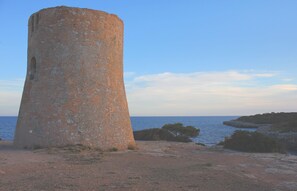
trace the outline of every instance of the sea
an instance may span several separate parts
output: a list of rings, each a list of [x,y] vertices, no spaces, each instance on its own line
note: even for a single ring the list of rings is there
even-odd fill
[[[132,127],[134,131],[139,130],[154,128],[161,128],[164,124],[181,123],[187,126],[193,126],[200,129],[200,133],[198,137],[194,138],[193,137],[193,141],[198,143],[202,143],[208,146],[216,145],[218,143],[222,141],[227,137],[231,135],[234,131],[239,130],[253,131],[256,129],[249,128],[241,129],[223,125],[223,121],[235,119],[240,116],[193,116],[159,117],[142,117],[136,116],[138,117],[131,117]],[[12,117],[8,117],[0,116],[0,137],[2,140],[13,141],[14,133],[17,121],[17,116]]]

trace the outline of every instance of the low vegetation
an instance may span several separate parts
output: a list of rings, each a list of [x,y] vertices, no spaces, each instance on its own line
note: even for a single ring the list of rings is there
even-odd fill
[[[236,131],[230,136],[232,137],[225,138],[224,142],[221,143],[224,147],[229,149],[246,152],[256,152],[263,153],[274,152],[278,152],[282,153],[285,152],[285,148],[283,144],[274,139],[257,132],[240,131]]]
[[[167,130],[176,136],[181,136],[179,135],[190,137],[197,137],[199,135],[200,131],[200,130],[192,126],[183,126],[183,124],[181,123],[176,123],[172,124],[166,124],[161,128]]]
[[[115,147],[113,147],[108,150],[111,152],[115,152],[119,150]]]
[[[134,131],[134,138],[137,140],[162,140],[180,142],[192,142],[191,138],[196,137],[199,135],[200,130],[192,126],[182,126],[184,125],[180,123],[177,123],[173,124],[166,124],[161,128],[146,129],[144,130],[138,131]]]
[[[235,127],[242,128],[247,128],[245,127],[252,128],[257,128],[264,124],[267,125],[271,125],[271,130],[277,132],[283,133],[288,132],[297,132],[297,112],[286,113],[284,112],[276,113],[272,112],[272,113],[257,114],[255,115],[247,116],[243,116],[238,118],[234,120],[228,121],[223,122],[223,124]]]
[[[255,114],[257,115],[245,116],[240,117],[236,120],[240,121],[253,123],[258,124],[275,124],[287,122],[297,122],[297,112],[286,113],[284,112],[277,113],[271,112],[273,113]]]
[[[292,132],[297,132],[297,118],[296,121],[292,121],[286,122],[281,123],[273,124],[271,130],[273,131],[277,131],[281,133]]]

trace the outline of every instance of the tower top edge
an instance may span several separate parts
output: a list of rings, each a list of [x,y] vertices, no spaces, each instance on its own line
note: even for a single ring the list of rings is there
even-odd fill
[[[104,11],[92,9],[86,8],[72,7],[64,6],[64,5],[62,6],[50,7],[42,9],[32,14],[31,17],[35,14],[43,12],[58,10],[67,10],[71,11],[69,10],[76,12],[86,12],[96,14],[100,14],[108,16],[114,17],[123,23],[122,19],[118,16],[115,14],[109,13]]]

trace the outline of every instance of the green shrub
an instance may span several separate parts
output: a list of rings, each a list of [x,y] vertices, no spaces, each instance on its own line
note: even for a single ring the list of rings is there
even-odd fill
[[[191,142],[191,139],[188,137],[181,135],[176,136],[167,130],[165,129],[154,128],[152,129],[147,129],[139,131],[135,131],[133,132],[135,140],[140,140],[153,141],[164,140],[168,141],[185,142]]]
[[[191,142],[193,141],[189,138],[195,137],[199,135],[200,130],[192,126],[182,126],[184,125],[180,123],[177,123],[173,124],[165,124],[161,129],[159,128],[147,129],[139,131],[134,131],[134,138],[137,140],[163,140],[179,142]]]
[[[199,135],[200,131],[200,130],[192,126],[183,126],[183,124],[181,123],[175,123],[173,124],[166,124],[161,128],[164,129],[165,129],[172,133],[176,136],[181,136],[192,137],[197,137]]]
[[[288,121],[290,122],[286,122],[274,124],[272,125],[272,129],[273,131],[277,131],[282,133],[289,132],[297,132],[297,121]]]
[[[230,138],[225,138],[225,141],[223,142],[224,148],[225,148],[246,152],[281,152],[281,153],[285,152],[284,146],[276,140],[272,138],[266,136],[262,134],[257,132],[239,131],[235,131],[231,136]]]
[[[115,152],[119,150],[115,147],[113,147],[108,150],[111,152]]]

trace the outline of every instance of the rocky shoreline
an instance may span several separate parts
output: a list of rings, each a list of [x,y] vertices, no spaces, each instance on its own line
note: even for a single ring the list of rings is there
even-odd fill
[[[261,127],[270,126],[270,124],[259,124],[247,122],[245,122],[237,120],[232,120],[228,121],[224,121],[223,124],[225,125],[234,127],[239,128],[257,128]]]
[[[224,121],[223,123],[224,125],[231,126],[237,128],[255,128],[257,132],[258,132],[264,135],[275,139],[284,144],[287,149],[291,151],[297,151],[297,132],[283,132],[280,130],[275,129],[273,126],[273,124],[260,124],[242,121],[235,119],[236,120]]]

